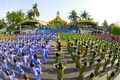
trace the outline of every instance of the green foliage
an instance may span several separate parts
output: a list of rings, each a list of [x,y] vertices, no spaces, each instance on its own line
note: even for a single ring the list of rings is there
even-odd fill
[[[24,12],[21,11],[23,10],[18,10],[20,11],[14,11],[10,12],[8,11],[6,15],[7,23],[8,24],[7,31],[9,32],[13,31],[13,30],[17,25],[19,23],[23,20],[25,19],[24,16]]]
[[[40,16],[40,15],[39,11],[37,7],[38,5],[35,3],[32,8],[33,9],[28,10],[26,17],[28,19],[33,20],[37,19],[35,18]]]
[[[114,35],[118,35],[116,36],[120,35],[120,26],[114,25],[113,24],[110,28],[110,33]]]
[[[4,28],[4,26],[5,28],[7,24],[5,23],[4,19],[1,19],[0,22],[0,29]]]
[[[1,32],[0,30],[0,35],[3,34],[7,33],[5,32],[7,31],[3,30]]]
[[[14,11],[10,12],[8,11],[6,15],[6,18],[9,25],[18,23],[19,22],[23,20],[24,20],[24,12],[21,11],[23,10],[18,10],[20,11]]]
[[[34,14],[33,10],[31,9],[29,10],[28,11],[26,17],[27,19],[32,20],[33,20],[35,15]]]
[[[73,10],[69,13],[71,14],[67,17],[69,18],[71,22],[76,22],[74,21],[78,20],[79,17],[78,16],[75,10]]]
[[[35,17],[39,17],[40,15],[40,14],[37,7],[38,6],[36,2],[33,6],[33,11],[35,15]]]
[[[84,10],[85,11],[81,12],[81,15],[80,15],[83,21],[84,20],[92,20],[92,17],[91,19],[89,14],[88,16],[88,12]]]
[[[98,23],[91,20],[80,20],[75,22],[78,24],[86,24],[97,25]]]
[[[106,32],[110,31],[109,30],[109,26],[107,21],[105,19],[102,25],[103,26],[103,30]]]
[[[16,25],[17,24],[12,24],[6,27],[7,31],[8,32],[10,32],[8,33],[12,32]]]

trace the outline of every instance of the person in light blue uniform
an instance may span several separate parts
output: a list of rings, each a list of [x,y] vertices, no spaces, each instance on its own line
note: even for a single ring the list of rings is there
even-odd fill
[[[22,62],[18,62],[15,58],[14,60],[14,64],[19,73],[19,74],[22,78],[25,74],[24,70],[21,68]]]
[[[46,52],[45,47],[46,46],[42,45],[41,53],[42,57],[42,63],[47,63],[46,56],[45,57]]]
[[[36,65],[32,62],[30,62],[30,71],[34,77],[34,80],[41,80],[40,73],[39,74],[39,69],[34,66]]]
[[[31,61],[34,63],[36,68],[38,68],[38,72],[41,73],[42,73],[41,64],[42,64],[41,60],[37,58],[37,54],[35,54],[34,57],[35,58]]]
[[[34,57],[35,51],[33,47],[31,45],[30,50],[30,56],[29,57],[31,60],[35,58]]]
[[[10,51],[10,57],[11,61],[14,61],[14,57],[18,55],[12,54],[14,53]]]
[[[46,52],[45,56],[48,57],[50,50],[50,43],[49,45],[48,41],[46,41],[46,47],[45,45]]]
[[[7,80],[5,76],[4,71],[1,63],[0,65],[0,76],[3,80]]]
[[[6,57],[7,61],[10,61],[10,58],[9,58],[7,49],[4,49],[4,56]]]
[[[5,80],[18,80],[16,79],[15,78],[15,74],[12,70],[12,74],[11,74],[7,71],[5,71],[6,75],[7,75],[7,79]]]
[[[11,69],[9,65],[8,64],[7,59],[6,61],[5,57],[3,57],[3,64],[5,68],[5,70],[9,70],[7,71],[11,72]]]
[[[22,56],[22,61],[24,65],[25,68],[28,68],[28,64],[27,59],[29,56],[25,55],[23,51]]]

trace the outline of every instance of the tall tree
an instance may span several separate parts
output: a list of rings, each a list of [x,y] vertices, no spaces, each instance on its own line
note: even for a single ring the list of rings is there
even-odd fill
[[[94,20],[93,17],[92,19],[90,15],[89,14],[87,19],[90,20]]]
[[[88,12],[84,10],[83,13],[82,11],[80,15],[83,20],[88,20],[86,19],[90,18],[90,15],[88,15]]]
[[[69,13],[71,14],[67,17],[69,18],[71,22],[73,22],[77,21],[79,17],[78,16],[75,10],[73,10]]]
[[[116,25],[112,25],[110,30],[111,34],[119,36],[120,34],[120,26]]]
[[[107,32],[109,28],[109,27],[108,23],[105,19],[102,25],[105,32]]]
[[[37,3],[35,3],[32,8],[33,9],[29,9],[27,12],[26,19],[30,19],[34,20],[41,15],[40,14],[40,13],[37,7],[38,7]]]
[[[14,11],[10,12],[8,11],[6,15],[6,18],[9,25],[18,23],[23,20],[24,20],[24,12],[21,11],[23,10],[18,10],[20,11]]]
[[[9,30],[13,30],[11,29],[15,28],[16,25],[20,22],[25,19],[24,16],[24,12],[21,11],[23,10],[18,10],[20,11],[14,11],[10,12],[8,11],[6,15],[7,23],[9,27],[8,26]]]
[[[33,6],[34,18],[35,20],[35,18],[40,16],[39,10],[38,10],[37,6],[38,6],[36,2]]]
[[[34,13],[32,9],[31,9],[27,11],[26,19],[32,19],[33,21],[34,17]]]

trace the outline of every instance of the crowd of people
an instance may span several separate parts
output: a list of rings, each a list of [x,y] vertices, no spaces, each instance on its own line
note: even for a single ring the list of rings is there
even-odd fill
[[[58,38],[60,39],[56,39],[56,34],[54,33],[47,33],[45,34],[23,35],[15,36],[17,37],[13,40],[5,40],[0,41],[0,77],[4,80],[18,80],[16,76],[18,75],[21,79],[28,80],[30,79],[30,76],[26,73],[29,72],[32,74],[32,78],[34,78],[34,80],[41,80],[42,69],[41,64],[46,64],[47,62],[47,60],[46,60],[50,53],[51,46],[51,42],[56,40],[56,44],[54,44],[57,50],[56,54],[53,56],[57,57],[55,58],[56,64],[54,65],[57,72],[57,79],[59,80],[63,80],[64,70],[65,69],[66,69],[67,62],[64,61],[64,54],[62,51],[62,45],[63,43],[59,40],[62,39],[60,35]],[[76,35],[73,36],[70,34],[69,38],[64,37],[64,35],[60,34],[67,40],[62,40],[66,43],[68,52],[71,56],[71,58],[76,67],[76,70],[79,70],[78,79],[81,80],[86,80],[86,77],[85,72],[89,71],[89,70],[93,69],[93,71],[89,74],[87,79],[91,80],[95,80],[96,77],[100,74],[106,72],[107,68],[110,67],[111,67],[111,72],[107,74],[106,80],[112,80],[119,72],[120,68],[120,48],[118,43],[116,42],[112,42],[98,39],[93,36],[91,39],[92,36],[87,36],[85,35],[79,36],[79,39],[73,38],[70,37],[76,37],[74,36]]]
[[[76,68],[80,68],[79,74],[79,78],[80,80],[84,80],[85,78],[85,74],[84,74],[89,68],[89,70],[94,67],[94,71],[89,75],[90,80],[94,80],[95,77],[99,74],[100,74],[100,71],[105,72],[105,71],[109,65],[110,67],[111,65],[112,70],[111,75],[107,75],[107,76],[106,80],[110,80],[116,76],[114,75],[119,73],[120,62],[119,64],[120,60],[120,51],[119,51],[120,49],[118,43],[113,43],[109,42],[96,39],[97,40],[92,40],[90,39],[86,40],[82,39],[84,40],[80,40],[80,42],[77,42],[77,40],[74,41],[74,44],[69,42],[68,40],[68,47],[69,53],[70,53],[73,60],[75,62]],[[102,66],[102,70],[100,69]],[[80,60],[84,59],[83,60],[83,61]]]
[[[65,40],[63,40],[67,43],[67,47],[68,51],[71,56],[71,58],[75,64],[76,65],[76,69],[80,70],[79,71],[79,75],[78,73],[79,77],[78,75],[79,80],[96,80],[96,77],[99,75],[107,72],[107,75],[105,80],[112,80],[119,74],[120,70],[120,48],[118,43],[117,42],[113,42],[97,39],[97,38],[95,39],[88,36],[85,38],[82,37],[82,36],[86,36],[87,35],[83,35],[80,37],[82,38],[77,39],[73,38],[69,38]],[[58,46],[57,45],[57,49],[59,53],[56,53],[56,58],[57,58],[56,60],[59,66],[57,69],[58,73],[58,80],[63,80],[64,71],[65,67],[63,63],[62,65],[62,55],[64,54],[60,53],[60,50],[62,50],[61,43],[58,39],[57,42],[56,42]],[[86,77],[86,76],[85,72],[90,71],[90,70],[94,70]],[[109,71],[107,68],[109,68],[110,67]],[[62,36],[64,36],[63,34]],[[69,41],[66,41],[67,40]]]
[[[41,80],[41,78],[40,74],[42,74],[41,64],[46,64],[47,62],[46,58],[48,57],[50,51],[50,47],[51,43],[54,39],[56,34],[50,33],[52,34],[45,33],[47,34],[43,34],[35,35],[37,34],[31,35],[23,35],[15,36],[17,37],[13,40],[9,40],[3,41],[5,40],[0,41],[0,77],[4,80],[18,80],[16,76],[17,75],[25,80],[29,80],[29,77],[27,73],[25,72],[28,71],[32,74],[32,75],[34,79],[35,80]],[[39,58],[38,57],[39,54],[41,57],[41,59]]]

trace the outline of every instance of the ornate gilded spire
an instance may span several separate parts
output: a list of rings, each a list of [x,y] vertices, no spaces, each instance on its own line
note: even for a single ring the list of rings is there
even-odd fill
[[[60,14],[58,10],[57,12],[57,16],[60,16]]]

